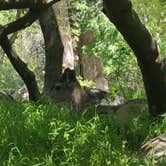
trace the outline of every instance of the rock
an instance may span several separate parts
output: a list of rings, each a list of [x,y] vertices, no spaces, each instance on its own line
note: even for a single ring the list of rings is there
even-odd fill
[[[107,93],[107,92],[104,91],[99,89],[93,88],[86,88],[85,90],[87,94],[88,100],[90,100],[92,102],[101,102],[102,99],[104,99]]]
[[[157,161],[156,162],[163,158],[166,159],[166,134],[164,134],[159,136],[158,136],[146,142],[141,146],[140,151],[142,154],[147,156],[148,157],[155,157],[153,158]],[[165,163],[166,165],[166,161],[165,159]]]
[[[123,104],[125,100],[123,96],[121,96],[116,93],[114,95],[114,100],[110,100],[110,104],[115,105],[119,105]]]
[[[96,89],[99,89],[103,91],[108,92],[109,90],[109,88],[108,83],[109,85],[108,80],[106,77],[103,73],[101,73],[97,75],[94,80]]]
[[[29,100],[29,96],[28,91],[25,85],[24,85],[21,87],[12,94],[13,98],[15,99],[19,99],[23,101],[28,101]]]
[[[119,104],[115,102],[110,101],[112,100],[107,101],[107,97],[106,99],[102,99],[98,106],[97,107],[97,112],[100,114],[104,114],[111,113],[113,112],[117,118],[117,119],[122,126],[126,126],[135,118],[139,117],[142,112],[147,112],[145,113],[149,114],[146,101],[145,99],[136,99],[130,100],[122,104],[122,103]]]
[[[124,126],[128,126],[134,118],[135,118],[139,117],[141,113],[145,112],[148,113],[148,109],[147,107],[146,100],[142,99],[134,99],[136,100],[131,100],[120,106],[119,107],[115,113],[116,116],[118,121],[119,121],[120,125]]]
[[[98,89],[108,92],[109,89],[108,80],[104,74],[103,70],[103,66],[102,62],[99,58],[92,56],[84,56],[84,54],[81,58],[82,73],[83,75],[84,80],[92,81],[94,84],[96,89]]]

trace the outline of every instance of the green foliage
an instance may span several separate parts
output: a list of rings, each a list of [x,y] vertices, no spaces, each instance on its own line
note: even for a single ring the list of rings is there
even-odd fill
[[[1,69],[0,80],[0,89],[6,91],[10,92],[14,92],[14,89],[16,89],[22,85],[23,85],[23,81],[20,78],[17,73],[13,68],[8,59],[5,58],[2,65],[0,71]]]
[[[151,161],[144,157],[140,157],[137,152],[142,142],[157,135],[162,134],[166,131],[166,117],[154,122],[154,119],[148,116],[141,116],[133,121],[130,127],[125,129],[119,126],[115,118],[112,114],[105,116],[98,116],[90,117],[85,114],[71,112],[65,107],[61,108],[61,106],[49,104],[45,99],[45,102],[42,101],[37,104],[29,103],[10,103],[6,101],[0,101],[0,150],[0,166],[28,166],[32,165],[36,166],[39,165],[43,166],[66,165],[73,166],[78,165],[82,166],[89,165],[93,166],[110,165],[120,166],[131,165],[148,165]]]
[[[93,40],[91,43],[84,45],[82,49],[84,55],[93,56],[97,56],[102,60],[104,64],[104,68],[105,72],[108,76],[110,84],[110,89],[116,88],[119,94],[123,96],[125,99],[134,98],[144,97],[145,95],[143,84],[140,71],[137,64],[137,61],[133,53],[126,43],[123,38],[114,26],[102,12],[102,1],[76,1],[70,0],[70,7],[71,19],[73,20],[72,24],[73,36],[78,41],[78,36],[88,30],[92,30],[94,34]]]
[[[143,84],[140,71],[137,64],[137,61],[132,50],[128,46],[122,37],[116,29],[105,16],[102,12],[102,1],[91,1],[87,0],[81,1],[76,1],[70,0],[70,9],[72,24],[72,28],[73,36],[77,41],[79,35],[85,32],[90,29],[94,32],[94,37],[92,42],[88,44],[84,45],[83,50],[84,55],[95,56],[100,57],[104,64],[104,68],[107,75],[109,75],[110,89],[115,88],[117,89],[119,94],[123,95],[126,99],[133,98],[144,97],[145,95]],[[133,6],[142,21],[151,33],[157,42],[160,48],[162,57],[166,58],[165,51],[166,42],[165,30],[165,26],[166,6],[164,2],[159,0],[145,1],[141,0],[132,0]]]
[[[14,21],[16,16],[16,11],[18,10],[11,10],[7,11],[1,11],[0,18],[1,21],[0,22],[1,25],[4,25],[13,21]]]
[[[132,0],[134,7],[139,16],[141,20],[145,25],[151,33],[154,38],[159,46],[161,52],[161,56],[164,58],[166,58],[165,46],[166,44],[166,29],[165,31],[166,23],[166,19],[165,21],[166,15],[166,4],[164,1],[160,0],[154,0],[148,1],[150,0],[145,0],[141,3],[136,0]],[[139,0],[141,1],[143,0]]]

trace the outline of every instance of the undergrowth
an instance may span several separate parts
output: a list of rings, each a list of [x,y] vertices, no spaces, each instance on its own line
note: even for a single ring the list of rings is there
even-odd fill
[[[134,120],[132,124],[127,128],[123,128],[119,126],[115,118],[112,114],[91,116],[84,113],[76,113],[70,112],[67,108],[45,102],[36,104],[32,103],[27,103],[0,101],[0,165],[3,166],[66,166],[123,166],[131,165],[129,166],[153,165],[153,161],[145,158],[145,156],[140,156],[139,152],[139,148],[143,142],[158,135],[165,133],[166,129],[166,117],[156,120],[149,116],[140,116],[140,118]]]

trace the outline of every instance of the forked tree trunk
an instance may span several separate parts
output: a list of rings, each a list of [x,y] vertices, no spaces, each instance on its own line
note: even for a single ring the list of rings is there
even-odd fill
[[[133,10],[131,2],[128,0],[104,0],[104,9],[105,13],[110,20],[112,22],[113,22],[116,27],[122,35],[134,52],[137,58],[138,64],[141,70],[143,78],[145,88],[148,101],[149,110],[152,115],[158,115],[163,113],[166,112],[166,76],[164,71],[163,70],[163,62],[160,60],[159,53],[156,43],[153,39],[151,35],[146,28],[141,22],[138,16],[134,10]]]

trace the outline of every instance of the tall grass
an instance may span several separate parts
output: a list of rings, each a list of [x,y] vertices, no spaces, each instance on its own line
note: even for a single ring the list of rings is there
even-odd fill
[[[148,160],[144,157],[138,155],[138,150],[142,142],[157,135],[165,133],[166,129],[166,117],[156,121],[148,116],[142,116],[138,119],[135,119],[131,125],[127,128],[120,127],[117,122],[115,117],[111,114],[109,115],[97,116],[99,115],[91,116],[80,113],[81,114],[70,112],[67,108],[47,103],[25,103],[0,101],[0,165],[3,166],[66,166],[120,166],[132,165],[130,166],[153,165],[153,161]]]

